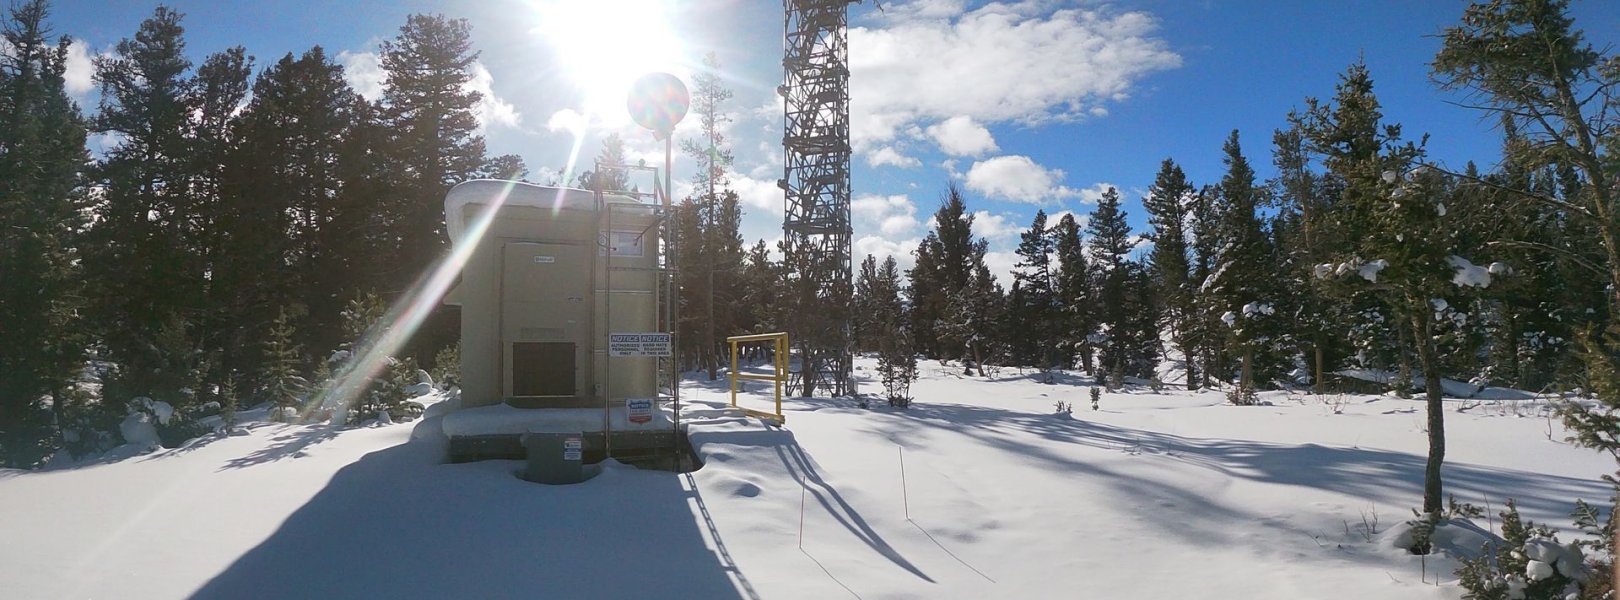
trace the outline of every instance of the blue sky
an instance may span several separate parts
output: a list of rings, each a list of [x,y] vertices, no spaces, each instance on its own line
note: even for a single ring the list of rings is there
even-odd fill
[[[1330,98],[1339,74],[1358,58],[1367,61],[1388,120],[1403,123],[1410,138],[1428,132],[1431,157],[1457,167],[1471,159],[1487,167],[1497,161],[1497,134],[1478,112],[1447,103],[1461,98],[1441,92],[1428,80],[1428,65],[1439,45],[1438,32],[1457,21],[1466,3],[1448,0],[1374,0],[1323,2],[1251,0],[1139,0],[1108,2],[913,0],[851,7],[851,44],[856,252],[908,257],[948,181],[963,185],[998,272],[1010,268],[1017,233],[1037,210],[1086,214],[1101,185],[1118,186],[1136,228],[1145,226],[1138,200],[1165,157],[1174,158],[1199,185],[1220,178],[1220,145],[1231,129],[1240,129],[1246,153],[1263,178],[1270,175],[1270,135],[1307,96]],[[232,45],[244,45],[261,66],[318,44],[345,63],[358,90],[377,93],[376,42],[392,37],[409,13],[430,12],[469,19],[481,58],[476,85],[489,96],[480,114],[491,151],[520,154],[541,179],[565,168],[577,134],[588,156],[610,130],[624,133],[635,156],[661,161],[661,147],[618,115],[581,120],[593,106],[581,99],[597,86],[576,67],[609,56],[615,69],[665,69],[687,78],[703,53],[716,52],[734,94],[727,129],[737,160],[730,180],[746,200],[745,238],[774,240],[780,236],[780,120],[773,89],[780,81],[782,7],[769,0],[537,0],[354,2],[237,2],[187,0],[169,3],[186,14],[188,50],[195,60]],[[81,57],[107,51],[152,12],[153,1],[57,1],[55,30],[81,40]],[[1620,2],[1575,1],[1576,23],[1600,49],[1620,42]],[[602,36],[580,7],[603,7],[613,22]],[[94,106],[95,92],[81,75],[74,89],[87,106]],[[690,178],[695,163],[683,158],[676,163],[677,181]],[[677,48],[639,49],[648,38]],[[692,118],[676,135],[695,135]]]

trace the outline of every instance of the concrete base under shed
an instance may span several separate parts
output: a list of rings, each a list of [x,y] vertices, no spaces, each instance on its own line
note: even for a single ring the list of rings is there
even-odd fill
[[[525,432],[541,429],[548,431],[576,431],[582,433],[584,462],[591,465],[607,457],[603,423],[603,410],[587,408],[555,408],[523,409],[502,405],[460,409],[445,415],[442,426],[449,441],[449,462],[456,463],[495,459],[521,460],[527,456],[521,440]],[[623,462],[668,470],[689,471],[696,467],[685,435],[675,435],[668,410],[656,409],[648,423],[630,423],[622,406],[610,411],[612,457]]]

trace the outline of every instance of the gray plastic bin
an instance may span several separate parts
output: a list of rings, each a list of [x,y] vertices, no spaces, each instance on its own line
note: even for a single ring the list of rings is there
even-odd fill
[[[579,432],[531,432],[523,434],[521,441],[526,450],[527,462],[523,477],[529,481],[547,484],[575,484],[586,480],[586,475],[583,466],[583,435]]]

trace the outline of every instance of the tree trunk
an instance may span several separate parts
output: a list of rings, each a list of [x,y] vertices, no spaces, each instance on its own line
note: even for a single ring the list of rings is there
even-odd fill
[[[1425,469],[1424,484],[1423,513],[1438,514],[1442,507],[1442,487],[1441,470],[1445,453],[1445,441],[1443,403],[1443,393],[1436,349],[1427,312],[1421,309],[1412,319],[1413,330],[1421,367],[1424,373],[1427,404],[1427,423],[1429,443],[1429,450]]]
[[[1196,351],[1189,351],[1183,346],[1185,359],[1186,387],[1189,391],[1195,391],[1200,389],[1199,380],[1199,375],[1201,370],[1197,368],[1196,362]]]
[[[711,267],[707,275],[708,280],[707,287],[707,320],[705,328],[705,339],[704,343],[705,355],[709,356],[708,367],[708,375],[710,382],[717,379],[717,366],[718,361],[713,358],[716,352],[714,305],[714,271]]]
[[[1409,399],[1413,380],[1412,371],[1409,334],[1405,333],[1402,328],[1397,327],[1398,332],[1397,339],[1398,364],[1396,381],[1394,383],[1394,390],[1399,398]]]
[[[1246,393],[1254,391],[1253,372],[1253,348],[1245,348],[1241,363],[1240,388]]]
[[[1315,376],[1313,381],[1315,394],[1320,395],[1324,394],[1325,386],[1325,353],[1320,333],[1314,347],[1315,369]]]
[[[985,373],[983,367],[983,362],[979,348],[978,342],[970,342],[969,346],[972,352],[974,365],[977,369],[979,378],[985,377]]]

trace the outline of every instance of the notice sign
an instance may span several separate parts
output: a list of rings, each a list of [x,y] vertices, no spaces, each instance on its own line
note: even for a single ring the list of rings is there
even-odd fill
[[[563,443],[563,460],[582,460],[582,440],[579,438],[566,438]]]
[[[670,357],[672,353],[671,333],[610,333],[609,338],[609,355],[616,357]]]
[[[652,420],[653,410],[653,400],[649,398],[626,399],[627,418],[630,423],[635,424],[641,424],[648,423]]]

